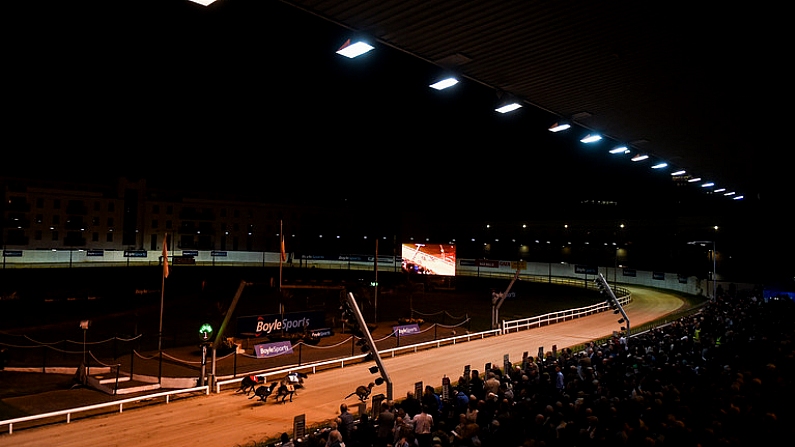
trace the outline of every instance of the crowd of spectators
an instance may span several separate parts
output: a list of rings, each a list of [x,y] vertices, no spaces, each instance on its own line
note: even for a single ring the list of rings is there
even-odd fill
[[[767,445],[794,440],[795,422],[792,417],[793,397],[793,343],[795,304],[790,299],[766,302],[751,296],[722,296],[708,303],[700,312],[627,339],[616,337],[603,344],[590,343],[580,353],[567,349],[529,358],[507,370],[498,368],[463,375],[441,398],[431,386],[419,397],[409,393],[406,399],[393,402],[384,401],[379,415],[365,416],[341,439],[346,447],[581,447],[593,446],[692,447]],[[340,431],[336,425],[330,429],[310,436],[295,444],[328,447]]]

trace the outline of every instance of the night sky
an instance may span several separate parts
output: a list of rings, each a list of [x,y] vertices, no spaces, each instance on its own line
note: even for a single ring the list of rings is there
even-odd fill
[[[13,112],[5,117],[6,161],[0,165],[0,175],[103,181],[121,176],[147,179],[152,186],[180,189],[245,191],[267,200],[333,202],[347,199],[350,203],[391,208],[408,206],[429,214],[443,206],[457,214],[478,213],[516,219],[550,218],[567,215],[573,204],[586,200],[614,200],[650,218],[671,213],[713,215],[738,227],[732,233],[757,250],[755,257],[768,252],[788,263],[793,245],[786,193],[750,198],[741,204],[673,187],[668,178],[606,155],[606,148],[585,148],[575,137],[548,133],[551,115],[526,107],[510,117],[493,112],[494,90],[465,82],[443,93],[428,88],[438,70],[429,64],[384,46],[358,60],[349,60],[334,53],[351,33],[343,28],[275,1],[247,2],[224,0],[224,8],[207,9],[184,1],[160,0],[153,2],[21,2],[4,13],[4,104]],[[780,185],[793,188],[782,177]]]

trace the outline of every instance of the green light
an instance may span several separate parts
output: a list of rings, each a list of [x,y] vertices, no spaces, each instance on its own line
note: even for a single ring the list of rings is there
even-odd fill
[[[213,329],[210,324],[206,323],[200,327],[199,331],[202,336],[204,340],[208,339],[213,332]]]

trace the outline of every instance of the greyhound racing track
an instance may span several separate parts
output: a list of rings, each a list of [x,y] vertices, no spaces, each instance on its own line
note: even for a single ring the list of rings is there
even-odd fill
[[[6,431],[0,435],[0,446],[29,447],[83,447],[87,446],[174,447],[203,445],[217,447],[253,446],[255,442],[278,438],[283,431],[292,434],[294,416],[306,414],[307,433],[313,425],[334,419],[339,413],[339,405],[345,401],[352,413],[357,414],[359,399],[355,396],[344,399],[360,385],[366,385],[377,377],[368,371],[373,361],[312,374],[304,381],[305,388],[298,390],[292,402],[278,403],[271,397],[264,403],[256,398],[250,399],[232,389],[210,394],[127,410],[123,412],[26,429],[16,429],[10,436]],[[513,363],[521,361],[524,351],[535,357],[540,346],[549,351],[554,344],[560,349],[610,335],[618,327],[617,316],[610,311],[582,318],[534,329],[383,359],[385,367],[393,383],[393,398],[400,400],[413,391],[416,381],[439,387],[445,375],[455,383],[467,365],[482,372],[486,362],[502,366],[506,353]],[[683,301],[670,293],[653,289],[630,287],[634,300],[625,308],[633,328],[681,308]],[[374,387],[371,396],[386,392],[386,384]]]

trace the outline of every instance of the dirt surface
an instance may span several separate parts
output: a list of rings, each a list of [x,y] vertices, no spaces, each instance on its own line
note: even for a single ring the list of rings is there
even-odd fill
[[[144,447],[177,446],[192,446],[198,442],[216,447],[231,447],[248,445],[277,438],[282,432],[292,433],[294,417],[304,414],[308,427],[333,419],[339,414],[339,405],[344,402],[357,414],[357,397],[344,397],[374,377],[368,370],[369,364],[356,364],[310,375],[306,382],[306,388],[299,391],[292,402],[280,404],[270,400],[263,402],[237,394],[231,389],[215,394],[181,398],[167,403],[150,403],[141,407],[85,418],[73,417],[68,425],[63,416],[50,425],[31,428],[16,425],[14,434],[0,433],[0,446],[30,447],[42,445],[42,441],[61,447],[75,447],[88,445]],[[486,338],[384,359],[384,365],[393,383],[393,397],[400,399],[413,390],[416,382],[440,386],[444,376],[457,380],[467,364],[479,370],[487,363],[502,364],[504,354],[512,361],[520,361],[524,352],[536,353],[539,347],[549,348],[554,344],[560,349],[610,335],[616,328],[615,314],[607,312],[579,319],[497,337]],[[632,287],[633,302],[625,308],[634,327],[676,311],[683,305],[683,300],[676,295],[658,290]],[[29,399],[60,399],[66,397],[48,394],[5,399],[7,405],[23,407]],[[374,388],[373,394],[386,393],[386,384]]]

